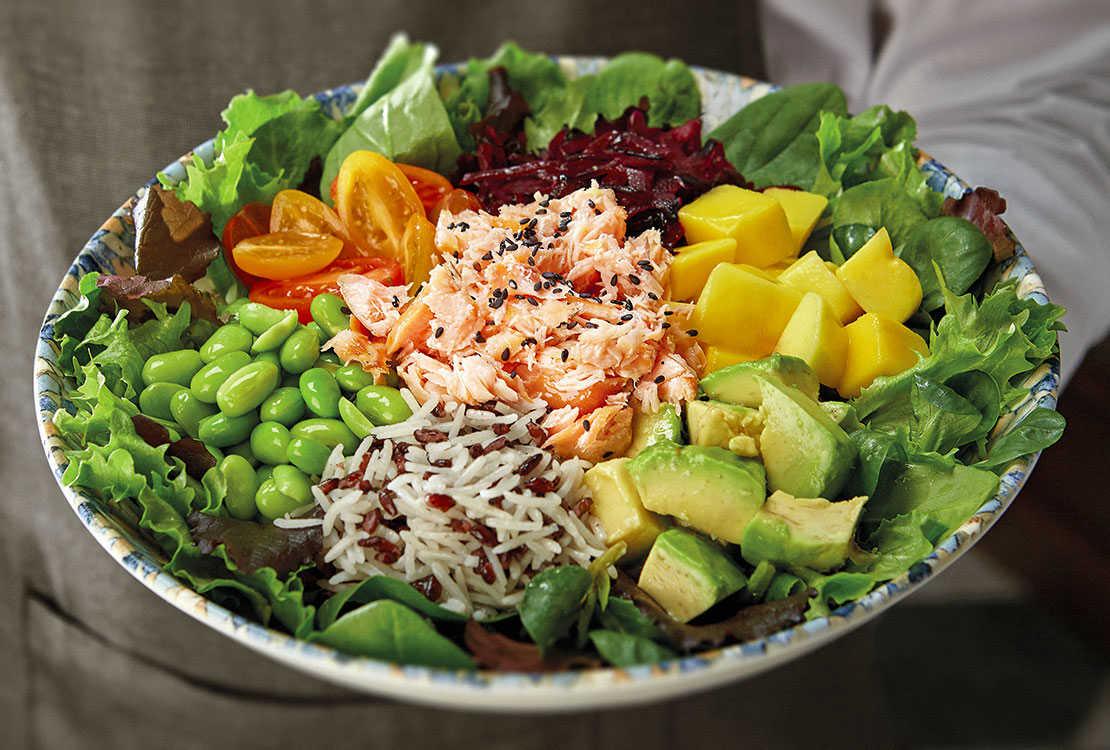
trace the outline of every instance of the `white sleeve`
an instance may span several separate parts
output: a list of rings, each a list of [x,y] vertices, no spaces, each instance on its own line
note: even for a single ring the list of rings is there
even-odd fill
[[[1110,78],[1110,4],[1102,0],[913,0],[826,2],[803,0],[767,0],[764,6],[764,37],[770,80],[782,84],[831,79],[845,88],[853,112],[881,102],[912,113],[918,125],[918,145],[973,186],[992,186],[1009,202],[1004,218],[1034,260],[1052,300],[1066,307],[1068,332],[1061,339],[1063,375],[1066,383],[1088,348],[1110,332]]]

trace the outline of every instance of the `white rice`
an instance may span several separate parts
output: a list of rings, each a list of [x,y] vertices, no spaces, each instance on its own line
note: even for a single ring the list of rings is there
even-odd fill
[[[283,528],[323,527],[325,559],[336,568],[328,583],[339,590],[375,575],[386,575],[418,585],[424,591],[439,589],[437,603],[453,611],[483,617],[518,605],[525,585],[536,572],[551,565],[587,565],[605,551],[605,544],[591,526],[588,513],[579,518],[585,493],[583,474],[590,464],[579,459],[561,460],[534,444],[528,426],[543,419],[544,409],[520,415],[501,403],[491,410],[448,403],[435,416],[436,403],[418,404],[407,390],[401,390],[414,415],[403,422],[376,428],[349,458],[338,447],[329,458],[321,484],[313,488],[319,517],[275,520]],[[448,440],[422,443],[416,436],[421,429],[444,432]],[[430,505],[428,496],[450,497],[446,512]],[[404,470],[399,472],[393,457],[398,445],[404,445]],[[472,455],[495,441],[505,444],[483,455]],[[382,520],[372,528],[374,513]],[[521,474],[526,460],[533,467]],[[388,512],[391,500],[398,516]]]

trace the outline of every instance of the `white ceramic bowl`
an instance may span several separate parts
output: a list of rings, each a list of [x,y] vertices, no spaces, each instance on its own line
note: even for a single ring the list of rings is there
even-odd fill
[[[749,677],[815,649],[870,619],[925,583],[969,548],[1013,501],[1038,457],[1033,455],[1014,461],[1002,475],[1000,491],[928,557],[905,574],[829,615],[757,640],[649,666],[622,669],[609,668],[551,674],[529,674],[482,671],[470,673],[399,665],[342,654],[328,647],[299,641],[284,633],[260,625],[211,602],[161,570],[165,556],[128,523],[113,514],[111,505],[85,492],[61,485],[60,479],[67,465],[66,448],[52,422],[55,411],[71,405],[67,397],[73,384],[60,375],[56,366],[57,346],[52,339],[54,321],[75,303],[79,278],[91,271],[120,274],[133,273],[134,230],[129,209],[147,188],[143,187],[123,204],[88,241],[62,281],[46,313],[36,352],[34,375],[35,399],[43,448],[65,497],[84,525],[111,556],[153,592],[182,611],[247,646],[296,669],[354,688],[395,698],[471,710],[522,711],[587,710],[649,702],[669,698]],[[695,69],[705,105],[705,133],[749,102],[774,89],[771,85],[733,75]],[[1058,361],[1051,361],[1027,377],[1028,395],[1000,420],[995,435],[1007,432],[1036,406],[1054,408],[1059,385]],[[996,278],[1019,277],[1020,295],[1047,302],[1042,283],[1020,243],[1015,256],[992,270]],[[940,164],[930,161],[922,166],[932,188],[956,198],[969,188]],[[358,92],[350,85],[317,95],[327,112],[339,117]],[[570,58],[559,61],[571,76],[596,70],[599,59]],[[165,171],[173,178],[182,179],[192,153],[170,164]],[[194,151],[210,162],[213,148],[209,140]]]

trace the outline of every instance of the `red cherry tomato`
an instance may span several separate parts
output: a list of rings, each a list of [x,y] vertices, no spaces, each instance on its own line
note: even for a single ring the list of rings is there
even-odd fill
[[[453,186],[449,180],[436,172],[420,167],[399,163],[395,164],[409,180],[412,184],[425,210],[427,216],[435,206],[445,195],[453,190]]]
[[[225,251],[224,256],[229,267],[243,285],[249,288],[261,279],[244,271],[236,264],[232,254],[233,248],[244,239],[270,233],[271,206],[265,203],[254,202],[246,205],[227,222],[222,233],[221,243]]]
[[[403,274],[399,262],[390,258],[359,256],[360,257],[339,258],[321,271],[288,280],[261,281],[250,288],[249,299],[279,309],[296,309],[300,320],[304,324],[311,321],[310,305],[313,297],[320,293],[327,292],[338,294],[339,290],[337,280],[340,275],[354,273],[362,274],[390,286],[403,283]]]

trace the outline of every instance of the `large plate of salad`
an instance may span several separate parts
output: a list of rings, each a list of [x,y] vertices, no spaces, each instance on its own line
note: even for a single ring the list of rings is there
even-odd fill
[[[398,36],[365,82],[306,97],[244,93],[224,111],[225,130],[174,162],[121,206],[82,248],[46,312],[33,375],[43,448],[68,502],[99,543],[139,581],[182,611],[277,661],[350,687],[419,702],[494,711],[582,709],[653,701],[751,676],[827,643],[899,601],[968,549],[1013,501],[1040,454],[1064,429],[1055,407],[1062,309],[1049,301],[1030,258],[999,217],[1006,205],[993,191],[971,187],[916,148],[913,118],[880,106],[852,116],[836,86],[815,83],[786,88],[637,53],[606,59],[551,58],[506,44],[490,58],[437,67],[436,48]],[[842,324],[823,295],[783,292],[805,269],[850,283],[873,255],[894,280],[911,268],[912,303],[896,320],[872,312],[872,305],[906,306],[904,295],[863,291],[844,325],[872,344],[872,366],[893,341],[910,342],[899,365],[859,377],[847,334],[798,337],[799,318],[836,331]],[[703,239],[694,226],[721,218],[704,195],[740,194],[760,205],[814,195],[819,207],[784,258],[760,239],[745,257],[734,239]],[[720,304],[748,295],[791,310],[763,352],[765,320],[721,321]]]

